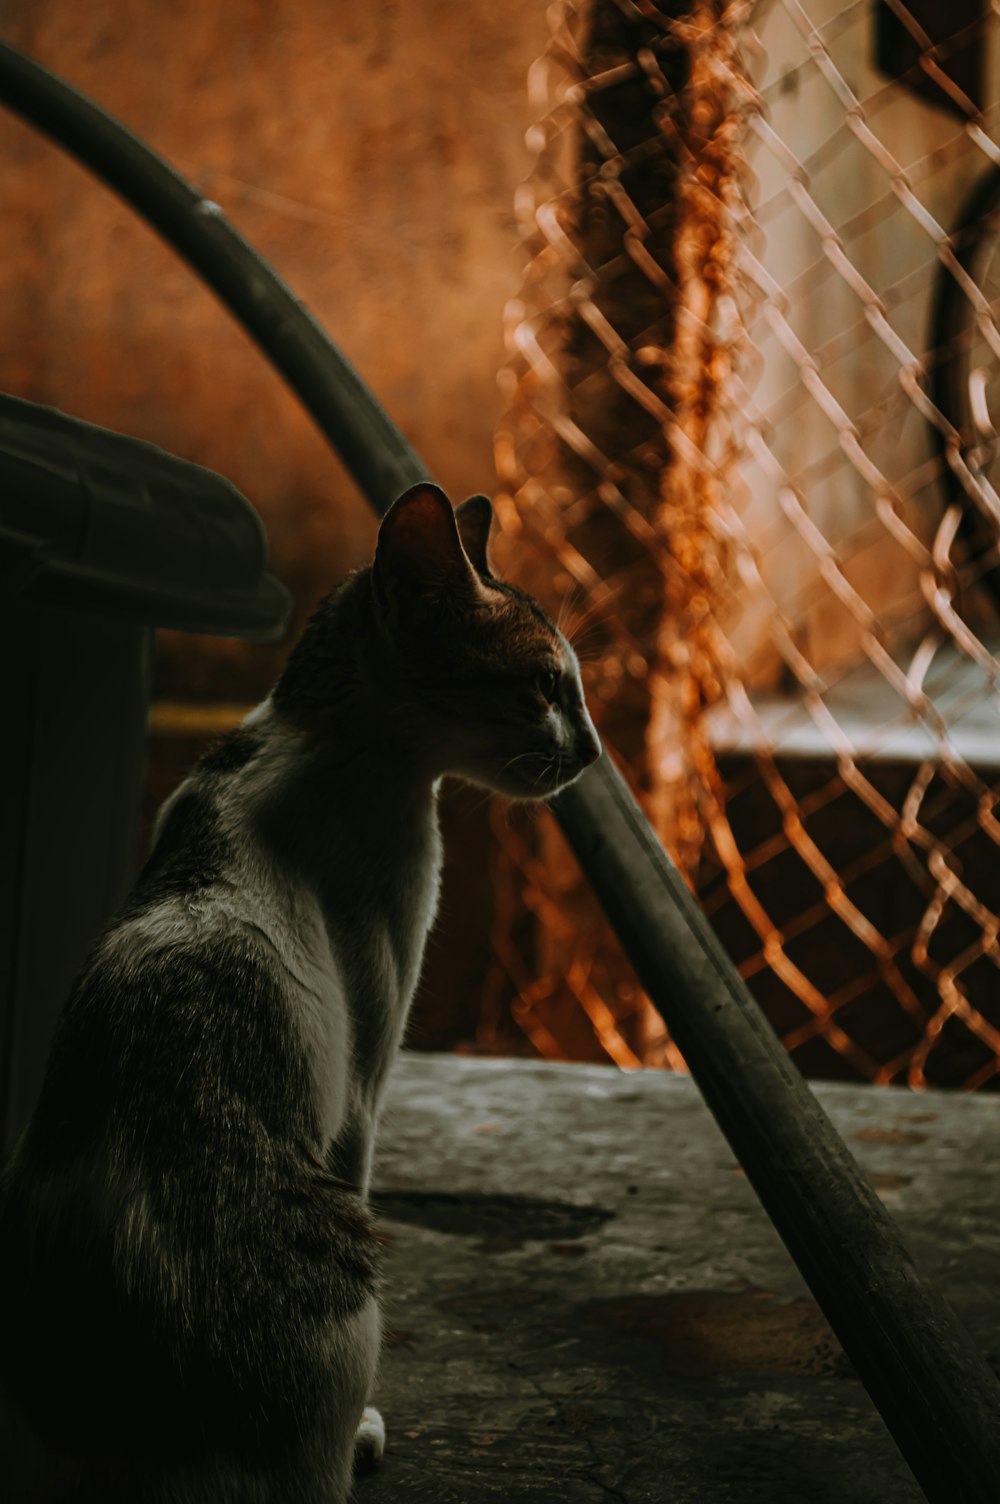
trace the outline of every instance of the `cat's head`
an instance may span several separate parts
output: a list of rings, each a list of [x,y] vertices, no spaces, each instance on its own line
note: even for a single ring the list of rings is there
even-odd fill
[[[394,681],[390,690],[404,701],[411,728],[440,765],[437,769],[518,799],[546,798],[571,782],[601,754],[600,742],[584,702],[577,657],[567,640],[531,597],[493,575],[486,552],[493,510],[486,496],[474,496],[454,510],[443,492],[427,482],[413,487],[397,500],[382,521],[371,577],[372,601]]]

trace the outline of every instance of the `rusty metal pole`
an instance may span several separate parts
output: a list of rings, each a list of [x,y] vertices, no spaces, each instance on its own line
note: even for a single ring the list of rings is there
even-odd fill
[[[647,990],[669,1024],[713,1113],[932,1504],[992,1504],[1000,1476],[1000,1384],[945,1302],[917,1271],[891,1219],[777,1039],[607,755],[556,802],[556,815]],[[0,99],[51,136],[136,207],[191,264],[251,333],[318,421],[379,514],[401,489],[427,474],[426,467],[343,357],[278,277],[226,221],[156,155],[91,102],[14,49],[0,43]]]

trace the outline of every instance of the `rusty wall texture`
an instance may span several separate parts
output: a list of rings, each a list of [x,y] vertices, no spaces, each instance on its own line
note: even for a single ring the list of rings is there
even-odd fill
[[[491,435],[500,407],[497,389],[503,303],[517,285],[512,197],[527,167],[525,77],[545,31],[539,0],[514,0],[500,8],[482,0],[426,0],[419,6],[259,0],[97,0],[7,0],[0,8],[4,35],[106,106],[214,199],[329,329],[454,496],[492,487]],[[60,152],[8,115],[1,115],[0,158],[4,165],[4,229],[0,276],[0,388],[135,434],[226,473],[260,509],[270,533],[273,566],[305,607],[372,549],[376,522],[295,402],[209,293],[134,215]],[[252,699],[267,682],[276,654],[171,638],[162,644],[160,687],[172,696]]]
[[[502,308],[519,284],[513,194],[528,169],[526,75],[546,36],[542,0],[428,0],[355,6],[343,0],[90,0],[0,0],[2,34],[111,110],[216,202],[327,327],[455,498],[493,487],[492,435],[502,406],[495,377],[503,361]],[[0,389],[142,437],[226,474],[260,509],[271,539],[272,568],[293,589],[301,617],[333,582],[371,555],[376,521],[296,402],[217,302],[142,222],[60,151],[0,111],[4,204],[0,281]],[[487,952],[490,897],[482,794],[454,788],[443,807],[449,858],[442,911],[410,1037],[419,1046],[452,1044],[472,1035]],[[163,633],[158,644],[157,695],[169,701],[248,702],[264,693],[286,650]],[[191,735],[153,720],[146,819],[206,744],[206,731]]]

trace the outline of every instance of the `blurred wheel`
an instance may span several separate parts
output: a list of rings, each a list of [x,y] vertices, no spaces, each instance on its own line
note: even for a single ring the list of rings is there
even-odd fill
[[[974,584],[982,584],[1000,608],[1000,168],[993,168],[975,184],[960,212],[952,243],[958,262],[984,297],[985,307],[977,305],[946,264],[938,271],[932,319],[931,345],[934,357],[930,386],[931,399],[956,431],[957,437],[934,430],[944,463],[942,482],[947,503],[962,506],[960,533]],[[962,476],[963,464],[972,479]]]

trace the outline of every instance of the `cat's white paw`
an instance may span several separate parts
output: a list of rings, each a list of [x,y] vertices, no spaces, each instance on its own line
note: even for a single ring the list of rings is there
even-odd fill
[[[384,1454],[386,1435],[384,1422],[379,1411],[373,1407],[365,1407],[355,1435],[354,1446],[354,1466],[356,1471],[366,1471],[375,1467]]]

